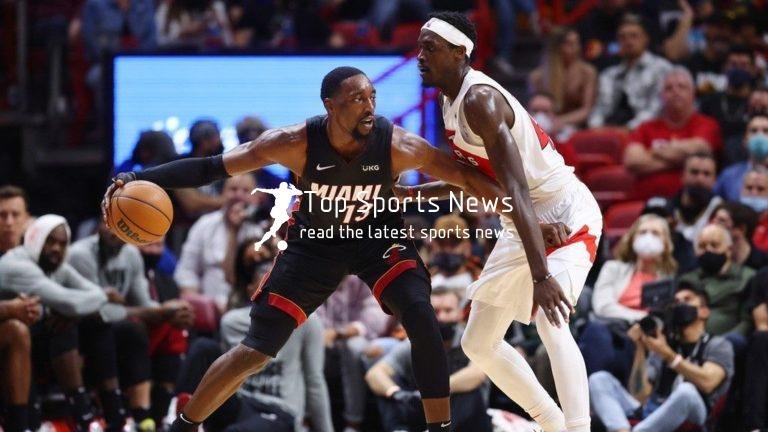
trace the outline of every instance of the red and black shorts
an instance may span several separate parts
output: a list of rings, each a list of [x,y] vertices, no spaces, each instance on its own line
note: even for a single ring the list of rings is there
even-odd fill
[[[428,303],[431,289],[429,275],[413,243],[406,240],[367,239],[333,243],[298,239],[289,242],[288,248],[279,254],[270,273],[265,276],[253,298],[254,304],[251,311],[251,326],[243,344],[266,354],[274,357],[293,331],[297,327],[334,292],[345,275],[354,274],[367,283],[385,312],[391,313],[383,298],[385,290],[407,279],[409,286],[397,289],[406,294],[389,301],[402,302],[424,301]],[[405,305],[396,304],[398,308]]]

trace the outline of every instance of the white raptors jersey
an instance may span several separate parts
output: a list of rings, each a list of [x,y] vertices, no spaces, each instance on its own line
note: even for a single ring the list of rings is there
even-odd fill
[[[576,180],[572,167],[565,165],[563,158],[555,149],[552,140],[533,119],[516,99],[498,83],[480,71],[472,69],[466,74],[459,93],[454,101],[450,101],[446,96],[442,95],[442,110],[446,133],[454,157],[465,163],[475,166],[487,175],[495,179],[495,174],[489,160],[482,138],[472,131],[467,122],[463,110],[463,100],[470,87],[474,85],[487,85],[496,89],[503,95],[514,112],[515,122],[510,130],[521,156],[526,178],[530,191],[531,198],[534,203],[549,200],[560,193],[565,185]]]

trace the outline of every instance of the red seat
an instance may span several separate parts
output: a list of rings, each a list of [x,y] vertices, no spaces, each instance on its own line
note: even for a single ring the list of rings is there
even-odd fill
[[[197,331],[205,333],[214,333],[218,328],[219,318],[219,311],[217,306],[213,299],[197,293],[183,292],[180,296],[180,298],[187,301],[192,307],[195,317],[193,327]]]
[[[590,172],[596,169],[613,166],[616,166],[616,163],[612,157],[606,154],[600,153],[582,153],[576,152],[578,170],[577,174],[582,177],[586,177]]]
[[[608,166],[595,168],[588,172],[584,177],[585,183],[590,189],[600,205],[602,211],[604,211],[616,203],[625,201],[629,198],[634,182],[634,177],[621,165]]]
[[[608,156],[613,160],[615,164],[621,164],[623,160],[623,154],[628,138],[627,131],[610,128],[601,128],[599,129],[589,129],[575,132],[569,139],[569,141],[581,158],[582,154],[603,154]]]
[[[625,234],[640,215],[645,205],[645,201],[629,201],[615,204],[609,208],[604,217],[604,234],[611,245],[618,239]]]

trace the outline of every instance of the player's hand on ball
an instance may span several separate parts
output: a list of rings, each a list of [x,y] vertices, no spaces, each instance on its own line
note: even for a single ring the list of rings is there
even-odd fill
[[[571,228],[560,222],[550,224],[546,223],[540,223],[540,228],[547,247],[558,247],[567,241],[571,232]]]
[[[534,284],[533,294],[534,302],[532,316],[535,316],[538,307],[542,308],[547,318],[552,325],[559,327],[561,323],[557,312],[568,324],[570,314],[575,312],[573,307],[563,292],[557,280],[553,277],[549,277]]]
[[[112,179],[112,182],[107,189],[101,203],[102,217],[107,227],[112,228],[109,226],[110,216],[109,214],[110,208],[109,204],[115,191],[129,182],[136,180],[136,175],[132,172],[125,172],[119,173]]]

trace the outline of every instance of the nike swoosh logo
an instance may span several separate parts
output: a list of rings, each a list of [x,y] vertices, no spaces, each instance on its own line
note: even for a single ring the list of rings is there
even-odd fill
[[[323,166],[322,166],[319,164],[317,164],[316,169],[317,171],[321,171],[329,169],[335,167],[335,165]]]
[[[443,428],[447,427],[451,425],[451,422],[450,421],[446,423],[442,423],[441,422],[440,427]]]

